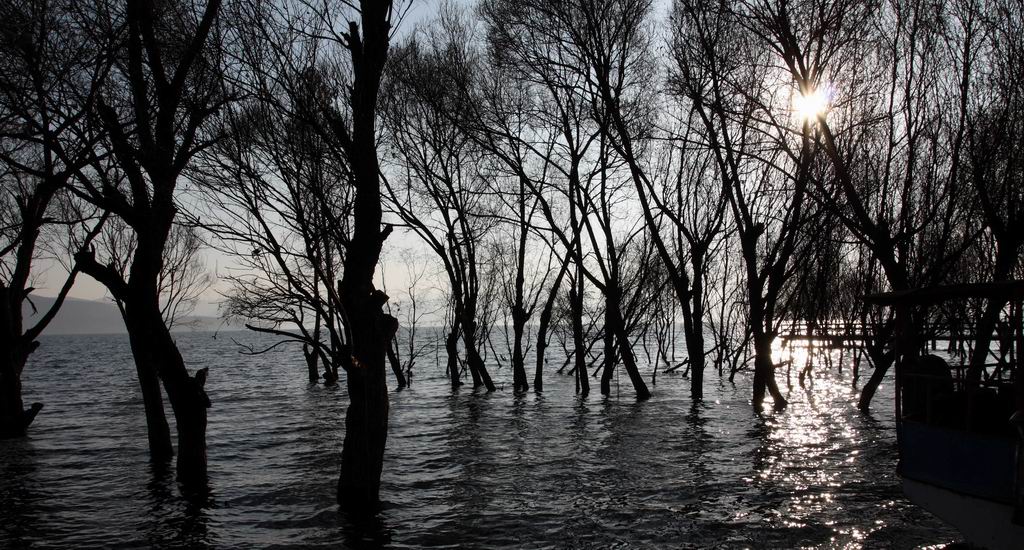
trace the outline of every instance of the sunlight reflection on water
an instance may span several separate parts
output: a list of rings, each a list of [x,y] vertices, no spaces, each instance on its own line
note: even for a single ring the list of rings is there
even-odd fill
[[[755,415],[749,403],[749,380],[739,375],[735,387],[708,372],[705,405],[691,405],[687,382],[676,375],[660,375],[651,401],[636,404],[625,385],[612,398],[575,396],[572,379],[551,374],[543,394],[513,395],[509,387],[492,395],[465,390],[451,394],[441,366],[424,359],[410,389],[392,393],[392,416],[383,487],[386,509],[372,521],[353,521],[335,512],[333,491],[343,427],[344,389],[307,386],[300,355],[288,350],[254,358],[239,355],[231,339],[255,339],[252,334],[199,334],[178,335],[190,368],[211,367],[209,449],[213,496],[208,506],[196,506],[182,499],[167,472],[154,472],[146,458],[144,420],[126,340],[117,336],[47,338],[25,373],[26,397],[47,403],[28,440],[0,444],[0,546],[26,546],[33,543],[87,546],[343,546],[539,548],[605,548],[609,547],[906,548],[951,542],[957,535],[901,496],[896,477],[891,395],[881,390],[873,417],[857,413],[850,369],[827,368],[821,356],[814,354],[815,369],[802,387],[796,377],[808,357],[793,353],[789,384],[781,368],[779,383],[792,402],[787,411]],[[511,379],[508,369],[497,369],[495,379]]]

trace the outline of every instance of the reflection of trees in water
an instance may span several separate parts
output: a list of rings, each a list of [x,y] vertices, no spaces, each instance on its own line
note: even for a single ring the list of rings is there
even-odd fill
[[[699,494],[706,492],[703,481],[712,481],[715,477],[708,463],[709,451],[713,450],[713,439],[707,431],[708,418],[707,407],[704,401],[692,403],[689,411],[684,418],[684,422],[687,428],[687,445],[688,451],[684,465],[693,474],[693,478],[700,482],[695,488],[695,492]],[[698,512],[702,502],[691,500],[686,507]]]
[[[29,439],[6,441],[0,449],[0,503],[0,540],[6,541],[10,548],[19,548],[28,547],[31,540],[37,539],[45,526],[40,524],[39,518],[43,516],[38,503],[44,498],[35,488],[40,487],[36,477],[37,466],[35,462],[35,452]]]
[[[391,530],[379,511],[375,511],[367,513],[339,511],[343,548],[378,548],[391,542]]]
[[[491,473],[488,467],[489,450],[487,446],[487,440],[481,436],[485,431],[481,425],[482,409],[492,403],[489,399],[473,392],[460,392],[452,395],[446,400],[450,414],[450,424],[447,440],[450,461],[458,466],[455,470],[455,477],[452,481],[453,487],[453,495],[456,501],[452,510],[455,517],[465,517],[483,509],[490,503],[490,492],[486,486]]]
[[[154,547],[213,548],[215,542],[209,528],[210,510],[216,508],[210,484],[190,486],[179,493],[173,472],[167,463],[156,462],[151,464],[152,476],[147,486],[147,493],[149,509],[145,517],[149,523],[146,528],[146,540]]]
[[[511,451],[514,456],[514,460],[519,461],[529,454],[529,437],[532,431],[537,429],[537,425],[531,421],[529,413],[532,405],[536,404],[532,395],[520,392],[513,395],[512,399],[510,432],[514,434],[511,443]],[[542,399],[542,395],[537,394],[537,400]]]
[[[873,523],[864,523],[862,514],[879,506],[905,506],[895,478],[895,449],[892,443],[892,426],[854,410],[857,392],[850,388],[848,377],[822,370],[813,391],[805,388],[792,396],[799,405],[781,414],[759,414],[742,436],[753,445],[744,454],[750,461],[749,478],[744,478],[752,490],[749,522],[761,522],[772,527],[754,542],[763,545],[829,545],[841,535],[844,540],[863,541],[865,536],[877,540],[888,540],[892,535],[890,524],[893,514],[886,513]],[[929,533],[934,525],[903,525],[900,530],[919,528],[917,535]],[[880,483],[878,479],[891,477],[891,483]]]

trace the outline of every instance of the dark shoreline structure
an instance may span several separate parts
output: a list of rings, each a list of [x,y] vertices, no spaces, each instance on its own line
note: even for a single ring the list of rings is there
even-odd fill
[[[214,282],[201,253],[213,249],[235,262],[221,273],[224,315],[276,340],[245,352],[255,356],[291,345],[301,356],[310,384],[344,385],[347,404],[336,502],[357,517],[378,511],[389,423],[388,368],[399,390],[410,386],[425,348],[414,330],[428,309],[444,320],[444,370],[451,392],[530,392],[528,365],[536,353],[532,391],[544,392],[545,376],[570,375],[577,395],[618,396],[621,377],[639,403],[653,398],[659,372],[683,372],[693,404],[702,403],[708,370],[731,382],[748,371],[754,412],[788,407],[794,365],[778,363],[777,348],[819,336],[852,351],[855,386],[864,361],[872,370],[860,390],[858,408],[866,414],[887,373],[944,331],[963,366],[941,391],[985,386],[990,360],[1016,361],[1005,332],[1021,317],[1014,289],[1024,275],[1024,7],[1020,0],[931,2],[674,0],[666,7],[649,0],[479,0],[470,7],[447,2],[414,23],[411,1],[97,0],[28,0],[0,7],[0,439],[22,439],[43,404],[26,407],[21,380],[25,366],[80,273],[102,285],[116,304],[129,332],[153,462],[161,469],[177,454],[176,474],[184,492],[203,502],[210,494],[206,433],[212,404],[205,386],[218,375],[182,353],[172,332]],[[33,287],[54,264],[65,268],[56,301],[34,326],[24,326]],[[939,285],[967,300],[942,303],[943,325],[892,305],[927,300]],[[177,446],[163,406],[165,394],[173,413]],[[797,378],[812,377],[811,351]],[[407,268],[395,289],[394,264]]]
[[[897,327],[894,343],[897,434],[900,456],[898,469],[908,498],[959,529],[971,542],[987,548],[1018,549],[1024,540],[1024,380],[1020,354],[1024,348],[1024,281],[1015,281],[930,287],[865,296],[867,302],[894,308]],[[933,350],[937,339],[949,340],[951,353],[959,337],[944,319],[943,304],[981,300],[1009,311],[998,320],[997,349],[983,355],[985,363],[974,363],[975,354],[958,353],[960,364],[951,366],[940,356],[925,353],[931,340]]]

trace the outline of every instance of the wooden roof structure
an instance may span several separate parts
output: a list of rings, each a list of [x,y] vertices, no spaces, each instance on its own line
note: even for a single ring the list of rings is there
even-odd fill
[[[976,283],[927,287],[907,290],[873,294],[863,296],[864,300],[869,303],[888,306],[905,305],[927,305],[952,300],[977,298],[992,299],[1003,299],[1009,301],[1024,301],[1024,280],[1015,280],[1011,281]]]

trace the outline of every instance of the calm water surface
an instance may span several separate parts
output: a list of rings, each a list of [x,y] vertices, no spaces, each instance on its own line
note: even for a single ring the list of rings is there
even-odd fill
[[[735,387],[708,373],[705,406],[691,407],[685,378],[660,374],[650,402],[634,403],[625,376],[620,396],[577,398],[571,378],[549,375],[543,395],[512,395],[508,369],[495,371],[495,378],[508,381],[505,389],[492,395],[465,390],[452,395],[432,353],[418,365],[412,388],[391,394],[392,414],[382,491],[387,507],[374,522],[351,522],[336,511],[333,494],[343,433],[344,389],[308,385],[300,352],[287,348],[256,357],[239,355],[237,341],[257,342],[257,336],[244,333],[188,333],[177,336],[189,368],[211,367],[208,391],[213,404],[208,431],[212,500],[192,505],[181,497],[172,476],[154,469],[148,461],[142,404],[126,336],[47,336],[24,373],[25,400],[45,403],[28,439],[0,444],[0,547],[274,547],[623,548],[751,547],[756,548],[913,548],[957,541],[956,533],[903,498],[897,484],[891,385],[880,390],[873,417],[858,414],[849,373],[820,372],[807,390],[794,382],[787,411],[756,416],[749,405],[749,380],[738,378]]]

